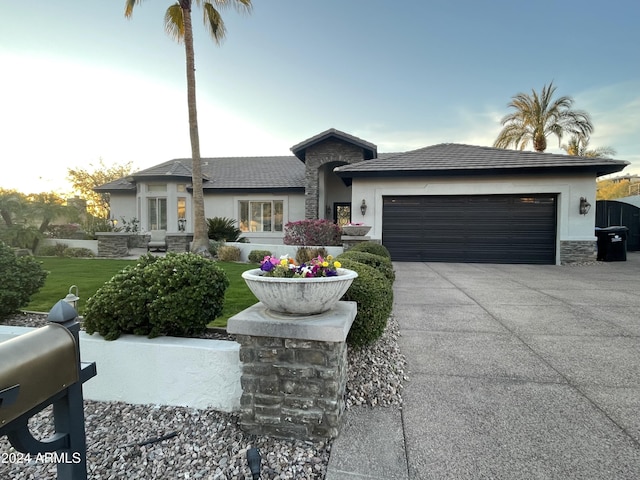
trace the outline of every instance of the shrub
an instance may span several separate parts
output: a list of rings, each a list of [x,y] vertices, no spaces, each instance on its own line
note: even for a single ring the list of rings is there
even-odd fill
[[[41,256],[56,256],[63,257],[64,253],[69,247],[65,244],[61,243],[57,243],[54,245],[46,245],[39,248],[37,252]]]
[[[395,275],[391,261],[388,257],[373,254],[362,251],[350,250],[341,254],[337,258],[341,261],[347,259],[368,265],[374,268],[380,272],[392,283],[395,281]]]
[[[327,253],[326,249],[322,247],[319,248],[301,247],[296,250],[295,260],[299,264],[306,263],[315,258],[319,256],[326,257]]]
[[[76,247],[68,247],[63,252],[63,257],[80,258],[80,257],[87,258],[94,257],[94,254],[92,250],[86,248]]]
[[[386,247],[376,242],[371,241],[367,241],[356,244],[348,250],[351,251],[360,251],[369,253],[389,258],[390,260],[391,256]]]
[[[254,263],[261,263],[265,256],[271,256],[272,254],[273,253],[267,250],[253,250],[249,253],[248,258],[249,262]]]
[[[0,318],[4,318],[18,310],[22,306],[28,304],[30,297],[35,293],[44,285],[46,277],[48,273],[42,267],[41,263],[37,261],[31,256],[25,256],[17,257],[9,246],[0,241]]]
[[[241,251],[238,247],[232,246],[222,245],[217,250],[217,254],[218,260],[223,261],[231,262],[240,260]]]
[[[224,294],[229,282],[225,272],[211,260],[195,254],[170,252],[164,257],[156,257],[150,254],[141,257],[136,265],[128,266],[103,285],[87,302],[84,323],[87,333],[99,332],[106,340],[114,340],[124,333],[147,335],[151,338],[161,335],[188,336],[204,331],[207,325],[223,312]]]
[[[343,259],[342,267],[356,271],[358,275],[342,298],[344,300],[357,302],[358,309],[356,317],[347,338],[349,344],[356,347],[361,347],[372,343],[380,337],[384,331],[393,305],[393,292],[391,284],[384,275],[372,267],[349,259]]]
[[[303,220],[295,222],[290,222],[285,225],[284,245],[304,245],[331,246],[341,245],[341,230],[339,226],[327,220],[321,219],[317,220]]]
[[[231,242],[237,242],[242,233],[240,229],[235,226],[236,221],[233,219],[222,217],[215,217],[213,218],[207,219],[208,229],[208,235],[209,239],[220,241],[221,240]]]
[[[213,258],[214,257],[218,254],[217,253],[219,247],[225,245],[225,241],[223,240],[219,241],[213,240],[209,240],[209,252]]]

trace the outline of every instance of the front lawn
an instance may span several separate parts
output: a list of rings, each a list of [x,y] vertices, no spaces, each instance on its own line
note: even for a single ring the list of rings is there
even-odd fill
[[[44,269],[49,271],[44,287],[31,297],[31,302],[23,309],[28,311],[48,312],[55,303],[66,296],[71,285],[77,285],[80,299],[78,307],[79,313],[83,313],[86,300],[92,296],[100,287],[114,275],[128,265],[134,264],[136,260],[85,259],[50,257],[39,257]],[[228,262],[218,262],[219,266],[225,271],[230,281],[230,285],[225,294],[225,302],[223,314],[212,322],[209,326],[226,327],[228,318],[257,302],[256,298],[250,291],[241,277],[241,272],[256,267],[252,264]]]

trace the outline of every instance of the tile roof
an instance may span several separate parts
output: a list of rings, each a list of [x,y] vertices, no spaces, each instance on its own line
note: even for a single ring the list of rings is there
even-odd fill
[[[274,156],[272,157],[234,157],[202,158],[203,188],[207,190],[296,190],[304,191],[305,173],[305,166],[300,160],[293,156]],[[152,179],[156,180],[167,177],[191,179],[192,159],[175,159],[134,173],[127,177],[97,187],[97,191],[114,191],[135,190],[135,181]]]
[[[368,159],[377,157],[377,146],[374,144],[354,136],[333,128],[331,128],[295,145],[290,149],[300,160],[305,161],[307,148],[330,138],[335,138],[355,145],[365,150],[365,159]]]
[[[624,168],[629,162],[619,160],[600,158],[592,158],[544,153],[446,143],[427,147],[407,152],[389,155],[355,164],[341,166],[333,170],[343,178],[362,176],[402,176],[419,174],[426,175],[507,173],[511,171],[519,173],[528,173],[545,170],[582,170],[595,171],[599,175],[617,172]]]

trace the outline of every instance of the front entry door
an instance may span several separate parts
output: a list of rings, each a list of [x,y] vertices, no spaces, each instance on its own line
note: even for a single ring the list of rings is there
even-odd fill
[[[337,225],[341,227],[351,222],[351,202],[335,202],[333,209],[333,220]]]

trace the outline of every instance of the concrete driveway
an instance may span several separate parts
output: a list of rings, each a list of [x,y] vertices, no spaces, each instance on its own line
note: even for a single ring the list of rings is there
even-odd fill
[[[327,479],[616,479],[640,479],[640,253],[628,253],[628,261],[579,266],[553,266],[414,263],[395,263],[396,275],[394,313],[401,326],[400,346],[407,358],[410,381],[405,385],[403,409],[382,408],[349,410],[342,435],[334,444]]]

